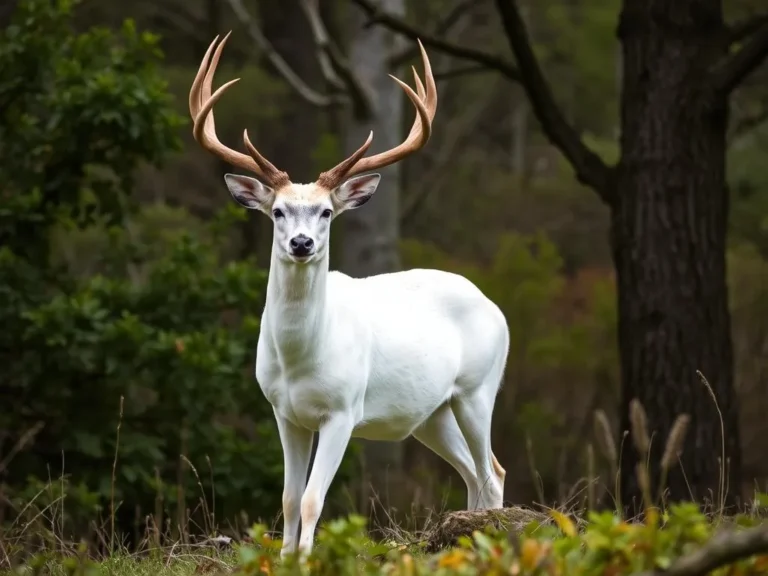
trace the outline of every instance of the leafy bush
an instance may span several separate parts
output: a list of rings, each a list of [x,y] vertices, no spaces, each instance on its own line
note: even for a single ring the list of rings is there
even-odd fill
[[[192,470],[178,478],[181,453],[197,468],[208,499],[213,491],[219,517],[234,518],[243,508],[270,519],[278,509],[282,480],[282,458],[270,411],[253,377],[253,358],[267,274],[249,261],[224,263],[218,258],[216,244],[205,244],[190,235],[181,234],[156,261],[147,266],[141,284],[117,274],[125,249],[122,230],[114,230],[104,264],[113,274],[93,276],[72,286],[47,286],[45,298],[29,298],[41,289],[35,268],[5,248],[0,254],[0,276],[5,280],[0,299],[0,319],[12,329],[6,333],[14,352],[3,367],[7,405],[2,417],[5,430],[29,430],[37,421],[43,424],[32,449],[18,455],[7,473],[7,483],[20,487],[31,475],[47,481],[47,466],[55,478],[63,472],[70,482],[88,486],[102,505],[112,497],[112,463],[117,453],[115,497],[124,509],[124,526],[139,509],[145,514],[154,511],[156,497],[175,506],[180,499],[179,488],[200,497]],[[122,410],[119,446],[116,432]]]
[[[195,554],[148,558],[141,560],[119,556],[110,557],[99,563],[84,558],[82,554],[63,557],[55,553],[39,556],[17,574],[70,574],[74,576],[97,576],[104,573],[131,576],[142,574],[175,575],[200,574],[246,576],[330,575],[451,576],[481,574],[527,576],[620,576],[632,574],[646,576],[760,575],[768,571],[765,537],[768,527],[755,517],[743,516],[734,518],[730,529],[717,525],[700,512],[696,504],[673,505],[665,514],[648,514],[643,522],[624,521],[610,512],[592,513],[588,519],[575,522],[562,512],[552,510],[548,523],[532,522],[518,532],[503,532],[490,528],[461,537],[458,546],[430,555],[421,552],[419,546],[371,541],[365,534],[365,520],[355,516],[326,523],[318,532],[316,546],[306,561],[295,557],[279,560],[280,540],[272,538],[263,524],[250,529],[251,543],[235,545],[233,553],[197,550]]]
[[[74,0],[21,0],[12,23],[1,33],[0,46],[0,170],[5,198],[0,216],[0,245],[11,247],[17,253],[44,259],[47,239],[45,228],[68,217],[80,224],[88,224],[96,214],[107,214],[116,222],[124,208],[121,192],[130,190],[134,170],[140,162],[158,163],[179,144],[177,129],[182,119],[174,113],[159,67],[160,57],[158,38],[148,33],[139,33],[129,20],[118,33],[98,27],[81,34],[76,33],[72,23]]]
[[[767,545],[749,547],[733,544],[768,534],[768,526],[762,525],[753,517],[743,516],[735,518],[736,524],[751,531],[735,530],[728,536],[716,536],[717,528],[700,510],[698,504],[676,504],[661,516],[649,509],[644,522],[626,522],[610,512],[591,513],[581,532],[572,520],[562,512],[551,511],[554,524],[530,523],[519,535],[489,529],[462,537],[458,547],[428,556],[402,546],[386,546],[366,540],[360,533],[365,524],[364,520],[354,517],[329,523],[319,531],[317,546],[305,563],[293,558],[281,563],[274,559],[281,542],[270,539],[262,525],[251,531],[257,545],[241,547],[239,551],[240,564],[235,573],[241,576],[260,574],[365,574],[414,575],[503,574],[524,575],[545,574],[553,576],[653,574],[657,571],[686,567],[679,574],[702,575],[720,567],[718,574],[758,575],[768,572],[768,555],[758,555]]]
[[[238,522],[241,513],[269,521],[279,512],[282,483],[282,457],[271,410],[254,379],[254,356],[267,274],[250,260],[227,261],[227,232],[246,211],[230,207],[211,223],[198,222],[181,211],[149,209],[138,213],[129,202],[135,169],[142,163],[160,164],[179,144],[177,129],[183,122],[174,112],[159,68],[157,37],[140,32],[128,21],[118,33],[97,27],[79,35],[72,27],[73,1],[22,0],[0,43],[0,179],[3,197],[0,213],[0,527],[41,526],[54,510],[57,537],[68,538],[102,533],[112,522],[118,538],[128,533],[142,534],[146,523],[155,534],[191,530],[212,532],[212,523]],[[201,499],[205,512],[195,513]]]

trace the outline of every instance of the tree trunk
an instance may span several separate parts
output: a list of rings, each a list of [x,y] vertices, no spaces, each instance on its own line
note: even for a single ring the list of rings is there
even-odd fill
[[[740,488],[740,452],[725,264],[728,193],[725,180],[725,140],[728,102],[707,89],[708,67],[725,49],[712,39],[720,37],[723,25],[720,0],[683,0],[667,1],[625,0],[618,33],[623,45],[621,158],[612,208],[612,248],[617,274],[619,298],[619,337],[622,372],[622,431],[631,430],[627,405],[637,397],[647,411],[652,443],[650,463],[654,499],[664,446],[676,416],[689,413],[691,421],[679,464],[670,474],[668,484],[671,499],[719,500],[721,465],[726,469],[725,486],[733,491]],[[624,442],[621,471],[623,504],[637,508],[642,500],[635,470],[638,459],[631,435]],[[700,370],[711,384],[723,420],[726,463],[721,462],[721,419],[712,396],[696,373]]]
[[[403,104],[403,92],[388,75],[387,58],[401,42],[400,38],[381,27],[364,27],[364,18],[358,9],[349,12],[349,39],[347,52],[354,72],[371,91],[374,109],[373,118],[352,119],[346,131],[344,150],[347,155],[353,152],[366,140],[371,128],[375,134],[369,155],[394,147],[404,139],[402,122]],[[399,202],[400,172],[399,163],[379,170],[382,176],[377,192],[364,207],[347,213],[342,217],[343,225],[342,270],[353,277],[363,277],[397,270],[400,265],[398,248],[399,234]],[[364,445],[365,481],[384,505],[396,505],[394,497],[401,493],[397,485],[402,479],[403,443],[375,442],[365,441]],[[379,4],[385,12],[401,16],[405,14],[404,0],[380,0]]]
[[[14,13],[19,0],[8,0],[0,6],[0,30],[4,30],[10,23],[13,18]]]
[[[287,171],[293,182],[312,182],[320,172],[313,162],[313,151],[319,141],[324,112],[303,99],[289,87],[288,91],[277,116],[265,122],[258,132],[269,136],[258,139],[261,152],[282,170]],[[322,90],[322,76],[317,59],[311,29],[298,0],[259,0],[258,20],[265,36],[293,70],[309,85]],[[244,233],[245,255],[252,255],[256,250],[261,261],[268,263],[271,246],[272,224],[261,218],[250,218],[245,225]],[[265,69],[272,71],[271,65],[267,63]],[[250,138],[254,138],[253,129]]]

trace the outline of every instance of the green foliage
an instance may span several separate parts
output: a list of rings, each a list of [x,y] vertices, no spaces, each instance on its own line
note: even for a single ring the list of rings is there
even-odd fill
[[[389,549],[375,545],[359,535],[364,523],[356,517],[327,524],[319,531],[318,544],[305,563],[294,559],[281,563],[274,559],[280,543],[265,536],[265,527],[254,528],[256,546],[240,549],[241,564],[236,574],[244,576],[267,574],[278,576],[284,574],[401,574],[405,575],[500,574],[531,575],[538,574],[580,576],[611,574],[616,576],[670,568],[675,560],[707,544],[715,536],[716,528],[695,504],[680,504],[673,507],[658,520],[649,520],[644,523],[629,523],[608,512],[591,514],[581,532],[564,513],[552,511],[553,524],[530,523],[518,537],[490,529],[461,538],[458,547],[430,556],[424,556],[402,548]],[[761,575],[768,567],[768,556],[757,556],[747,559],[731,559],[711,574]],[[744,517],[738,519],[742,525],[756,525],[754,520]]]
[[[139,31],[128,21],[118,33],[97,27],[77,34],[72,26],[73,1],[22,0],[12,24],[2,32],[0,67],[0,169],[4,198],[0,212],[0,375],[0,443],[0,522],[40,527],[51,514],[58,536],[90,536],[102,521],[115,522],[118,539],[128,532],[142,533],[146,519],[156,535],[186,531],[213,531],[213,522],[234,525],[242,516],[272,521],[279,509],[282,484],[282,455],[271,410],[254,379],[253,365],[267,273],[250,260],[232,261],[229,232],[246,212],[231,205],[211,222],[200,222],[181,210],[153,206],[140,211],[127,209],[135,171],[143,163],[158,164],[178,147],[178,118],[159,68],[158,38]],[[24,546],[6,551],[7,555],[25,554]]]
[[[146,248],[126,241],[124,229],[112,229],[103,265],[111,274],[93,276],[73,286],[50,288],[44,298],[32,300],[21,296],[37,292],[40,281],[32,267],[6,249],[0,255],[0,276],[7,281],[0,307],[1,322],[15,328],[2,338],[10,353],[6,358],[8,410],[3,411],[3,429],[23,430],[36,420],[45,423],[34,450],[19,454],[8,474],[11,485],[23,485],[30,475],[40,475],[65,455],[64,474],[71,474],[69,481],[88,486],[102,505],[111,496],[111,464],[118,451],[116,497],[127,510],[153,510],[155,497],[174,504],[178,496],[178,454],[183,454],[198,468],[206,495],[214,491],[218,517],[232,518],[243,509],[270,517],[278,510],[282,473],[281,453],[268,406],[253,378],[253,358],[267,274],[249,261],[223,263],[216,252],[220,239],[212,232],[213,243],[204,243],[186,233],[166,245],[167,251],[146,266],[144,279],[138,284],[119,273]],[[199,494],[193,473],[187,472],[181,485],[188,494]],[[119,442],[116,437],[121,396],[125,398]],[[26,491],[17,495],[20,504],[31,495]],[[190,496],[192,509],[199,497]]]
[[[764,161],[768,145],[768,123],[738,140],[730,147],[728,157],[729,184],[732,190],[731,214],[729,220],[731,236],[735,241],[749,242],[756,246],[763,258],[768,258],[768,170]]]
[[[196,549],[194,554],[186,555],[183,550],[166,558],[138,559],[117,555],[98,563],[85,558],[82,548],[71,555],[41,554],[14,574],[46,574],[80,576],[111,574],[119,576],[210,574],[214,576],[232,573],[236,576],[363,575],[444,576],[481,574],[527,576],[591,576],[659,573],[692,554],[711,553],[714,536],[719,533],[719,548],[732,551],[706,573],[715,576],[747,576],[764,574],[768,568],[768,555],[748,555],[731,547],[726,540],[748,528],[766,529],[754,517],[736,516],[728,534],[723,540],[722,527],[712,523],[694,504],[683,503],[674,506],[662,515],[648,516],[644,522],[626,522],[609,512],[591,514],[578,525],[564,513],[552,510],[549,523],[531,522],[518,533],[499,532],[490,527],[459,538],[458,546],[430,555],[423,554],[418,547],[378,544],[366,538],[366,521],[356,515],[321,525],[313,552],[304,560],[295,556],[279,560],[280,540],[272,538],[264,525],[255,525],[249,532],[251,543],[235,545],[234,553],[207,555],[205,550]],[[690,569],[685,574],[703,574],[702,570]]]
[[[179,144],[175,130],[182,120],[172,110],[165,82],[158,67],[160,56],[157,37],[137,30],[131,21],[126,21],[118,34],[103,28],[94,28],[82,34],[74,33],[72,13],[75,2],[71,0],[21,0],[12,23],[3,31],[0,43],[0,174],[5,196],[0,214],[0,244],[34,257],[45,257],[46,227],[64,218],[72,217],[80,224],[88,224],[96,213],[109,215],[116,222],[122,211],[121,192],[130,189],[133,172],[140,162],[158,163]]]
[[[588,2],[554,2],[540,12],[534,10],[531,18],[533,35],[537,41],[536,48],[541,60],[556,80],[557,91],[565,111],[576,124],[600,133],[607,133],[614,124],[618,113],[617,67],[616,63],[619,47],[616,41],[616,25],[622,5],[618,0],[593,0]]]

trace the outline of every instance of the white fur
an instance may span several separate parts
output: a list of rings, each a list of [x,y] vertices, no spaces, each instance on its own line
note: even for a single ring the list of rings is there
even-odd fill
[[[283,506],[285,528],[282,554],[311,551],[314,533],[328,490],[351,437],[397,441],[412,435],[447,461],[461,474],[468,491],[468,509],[502,507],[504,472],[493,457],[490,444],[491,415],[508,354],[509,336],[504,314],[468,280],[452,273],[421,269],[357,279],[329,270],[328,249],[329,219],[316,215],[310,218],[306,209],[302,215],[276,217],[269,280],[257,351],[256,378],[274,410],[284,451],[285,471]],[[271,214],[288,206],[309,208],[320,205],[337,213],[361,205],[375,190],[379,175],[355,177],[325,196],[311,185],[292,185],[290,190],[276,194],[255,180],[226,175],[230,190],[239,203]],[[318,253],[298,264],[289,254],[288,240],[298,232],[314,238]],[[309,482],[305,483],[314,431],[319,431],[319,443]],[[299,517],[303,524],[299,538]]]

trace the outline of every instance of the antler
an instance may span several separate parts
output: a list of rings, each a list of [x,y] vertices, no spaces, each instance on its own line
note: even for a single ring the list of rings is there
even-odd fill
[[[358,174],[387,166],[400,160],[422,148],[430,138],[431,132],[431,123],[435,115],[437,106],[437,91],[428,56],[422,44],[418,41],[425,71],[426,90],[419,77],[414,66],[413,71],[418,94],[412,88],[394,76],[390,75],[402,88],[415,106],[417,115],[407,138],[399,145],[394,148],[366,158],[361,158],[372,144],[373,132],[370,133],[365,143],[349,157],[330,170],[321,174],[317,181],[319,185],[331,190],[335,189],[343,180]]]
[[[189,107],[191,116],[194,121],[193,135],[198,143],[205,149],[229,163],[256,174],[266,184],[274,188],[279,188],[290,183],[287,173],[279,170],[270,162],[260,154],[250,141],[246,129],[243,134],[244,143],[250,155],[245,155],[230,148],[220,142],[216,134],[213,107],[227,89],[233,84],[239,81],[239,78],[229,81],[211,94],[213,78],[224,46],[231,32],[222,39],[211,58],[211,53],[219,38],[217,35],[207,50],[191,87],[189,95]]]

